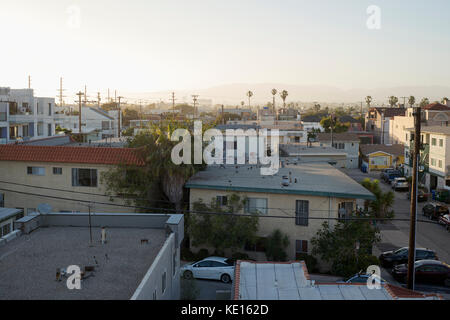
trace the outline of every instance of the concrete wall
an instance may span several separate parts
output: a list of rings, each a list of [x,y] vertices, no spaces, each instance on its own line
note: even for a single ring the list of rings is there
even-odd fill
[[[131,299],[132,300],[179,300],[180,296],[180,251],[179,246],[176,246],[175,234],[173,232],[167,239],[162,248],[153,262]]]
[[[40,188],[29,187],[0,182],[0,188],[39,195],[29,195],[4,190],[0,190],[5,196],[5,207],[18,208],[25,208],[24,212],[31,211],[26,209],[36,209],[39,204],[44,203],[49,203],[52,207],[53,211],[75,211],[84,212],[88,210],[87,204],[79,201],[92,201],[105,203],[107,204],[95,204],[92,210],[98,212],[128,212],[133,211],[133,208],[117,206],[114,204],[125,204],[121,198],[115,198],[113,203],[108,196],[99,196],[106,193],[106,186],[102,183],[101,174],[113,167],[108,165],[78,164],[39,162],[5,161],[0,161],[0,181],[57,189],[58,190],[48,190]],[[72,168],[86,168],[97,169],[97,187],[82,187],[72,186]],[[27,166],[41,167],[45,168],[45,176],[31,175],[27,174]],[[58,167],[62,168],[62,175],[57,175],[53,174],[53,167]],[[46,195],[52,197],[68,198],[74,200],[68,200],[42,197]]]
[[[254,193],[247,192],[235,192],[243,198],[245,197],[262,198],[267,198],[268,215],[273,216],[278,216],[281,218],[274,218],[261,216],[259,219],[259,225],[258,236],[265,237],[269,236],[275,229],[279,229],[289,236],[289,245],[286,250],[289,259],[296,259],[295,248],[295,240],[308,240],[308,251],[310,254],[312,247],[310,240],[314,237],[324,221],[329,221],[332,226],[336,224],[336,220],[328,220],[327,218],[338,218],[338,205],[342,202],[353,202],[354,210],[357,202],[353,199],[345,199],[317,196],[282,194]],[[234,193],[219,190],[199,189],[190,189],[190,200],[191,206],[196,201],[202,199],[204,203],[208,204],[219,195],[230,195]],[[309,200],[309,222],[308,226],[295,225],[296,200]],[[252,252],[245,252],[255,259],[260,259],[260,255],[252,254]],[[313,218],[322,218],[320,219],[311,219]]]

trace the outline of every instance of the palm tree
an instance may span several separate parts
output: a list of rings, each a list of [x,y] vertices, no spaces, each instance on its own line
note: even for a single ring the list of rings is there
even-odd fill
[[[277,93],[277,91],[275,88],[271,90],[271,92],[273,96],[273,106],[272,104],[273,110],[273,114],[275,114],[275,107],[276,109],[275,104],[275,97]]]
[[[367,201],[365,205],[369,207],[372,215],[376,218],[384,218],[393,216],[393,211],[389,209],[393,206],[395,198],[393,191],[383,192],[379,185],[379,180],[372,180],[369,178],[365,178],[361,183],[363,187],[364,187],[374,194],[377,199],[372,201]]]
[[[370,96],[366,96],[365,101],[367,105],[367,106],[369,109],[372,101],[372,97]]]
[[[253,92],[252,91],[248,91],[247,93],[249,104],[249,109],[250,107],[250,102],[252,95],[253,97]]]
[[[398,102],[398,98],[394,96],[390,96],[389,99],[389,103],[391,107],[394,107]]]
[[[244,107],[245,102],[243,101],[241,101],[241,106]]]
[[[285,105],[285,101],[288,95],[288,91],[284,90],[280,93],[280,97],[282,98],[283,102],[283,108],[285,108],[286,104]]]
[[[414,96],[410,96],[408,99],[408,104],[411,106],[409,107],[413,107],[415,103],[415,98]]]

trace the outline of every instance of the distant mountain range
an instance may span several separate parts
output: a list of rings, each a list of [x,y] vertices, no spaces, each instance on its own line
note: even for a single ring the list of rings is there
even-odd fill
[[[372,96],[374,103],[378,105],[387,104],[389,96],[393,95],[399,97],[399,102],[403,103],[403,97],[408,97],[413,94],[418,102],[422,97],[427,97],[431,101],[440,100],[444,97],[450,97],[450,87],[440,86],[412,86],[377,88],[367,89],[361,88],[357,88],[346,90],[331,86],[311,85],[295,85],[271,83],[251,84],[238,83],[234,84],[221,85],[203,89],[183,90],[174,90],[177,99],[176,103],[187,102],[192,102],[191,94],[198,94],[200,99],[211,99],[214,104],[238,104],[243,100],[247,106],[248,100],[246,93],[249,90],[253,91],[252,104],[264,104],[272,100],[271,89],[275,88],[279,91],[286,90],[290,93],[286,102],[296,102],[349,103],[358,103],[364,100],[367,95]],[[128,100],[140,99],[161,100],[169,103],[172,90],[153,92],[124,93]],[[281,98],[277,94],[277,101],[281,103]]]

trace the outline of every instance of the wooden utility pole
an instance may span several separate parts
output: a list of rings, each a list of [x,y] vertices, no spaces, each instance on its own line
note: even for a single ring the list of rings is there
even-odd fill
[[[221,108],[222,120],[222,124],[225,124],[224,113],[224,105],[222,104]]]
[[[63,99],[65,96],[64,97],[63,93],[65,90],[63,88],[63,79],[64,78],[60,77],[60,87],[58,91],[59,91],[59,97],[60,107],[63,107],[64,105],[64,103]]]
[[[120,139],[121,135],[121,105],[120,107],[121,99],[124,97],[120,96],[118,98],[117,96],[118,102],[118,136]]]
[[[31,77],[29,74],[28,79],[28,89],[31,89]]]
[[[409,243],[408,269],[407,278],[407,285],[408,289],[414,290],[415,274],[414,265],[415,267],[415,246],[417,205],[417,195],[419,160],[420,155],[421,139],[421,124],[420,120],[421,116],[421,108],[417,106],[413,114],[415,122],[414,128],[415,128],[414,138],[413,167],[412,179],[411,198],[410,232]]]
[[[75,94],[78,96],[79,100],[78,99],[79,107],[79,135],[81,139],[81,124],[82,126],[81,122],[81,118],[82,102],[82,96],[85,94],[81,91],[79,91],[79,92]]]
[[[100,92],[97,92],[97,97],[98,107],[100,110],[101,104],[101,96]]]
[[[334,126],[333,120],[334,122],[333,117],[334,117],[333,114],[331,114],[330,119],[331,121],[330,122],[331,138],[331,146],[333,149],[333,124]]]
[[[86,107],[87,103],[87,87],[85,84],[84,99],[84,104]]]
[[[175,99],[176,101],[175,96],[175,92],[172,92],[172,110],[174,114],[175,112]]]

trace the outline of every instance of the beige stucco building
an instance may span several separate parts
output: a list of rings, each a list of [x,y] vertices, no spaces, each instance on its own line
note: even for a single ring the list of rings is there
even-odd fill
[[[26,215],[37,210],[40,204],[50,204],[52,211],[60,212],[85,212],[89,210],[89,203],[93,212],[131,212],[133,208],[119,205],[125,205],[123,199],[106,195],[106,187],[101,177],[103,173],[121,163],[132,165],[142,165],[140,160],[134,149],[123,148],[45,146],[11,145],[1,145],[0,150],[0,199],[4,207],[17,208],[23,209]]]
[[[254,212],[259,213],[259,226],[258,235],[262,240],[270,235],[275,229],[279,229],[289,237],[289,245],[286,250],[289,259],[297,259],[298,254],[310,253],[312,248],[310,241],[320,228],[324,221],[329,221],[332,226],[341,218],[352,213],[356,208],[356,199],[374,199],[373,195],[359,184],[329,164],[323,163],[297,163],[280,168],[277,174],[273,176],[265,176],[260,174],[260,169],[255,166],[221,166],[210,166],[204,171],[198,173],[187,182],[186,186],[190,191],[190,203],[192,208],[194,202],[201,200],[208,204],[212,201],[226,202],[227,197],[235,193],[248,200],[242,213],[248,214]],[[254,259],[265,259],[264,249],[257,245],[252,249],[244,252]]]

